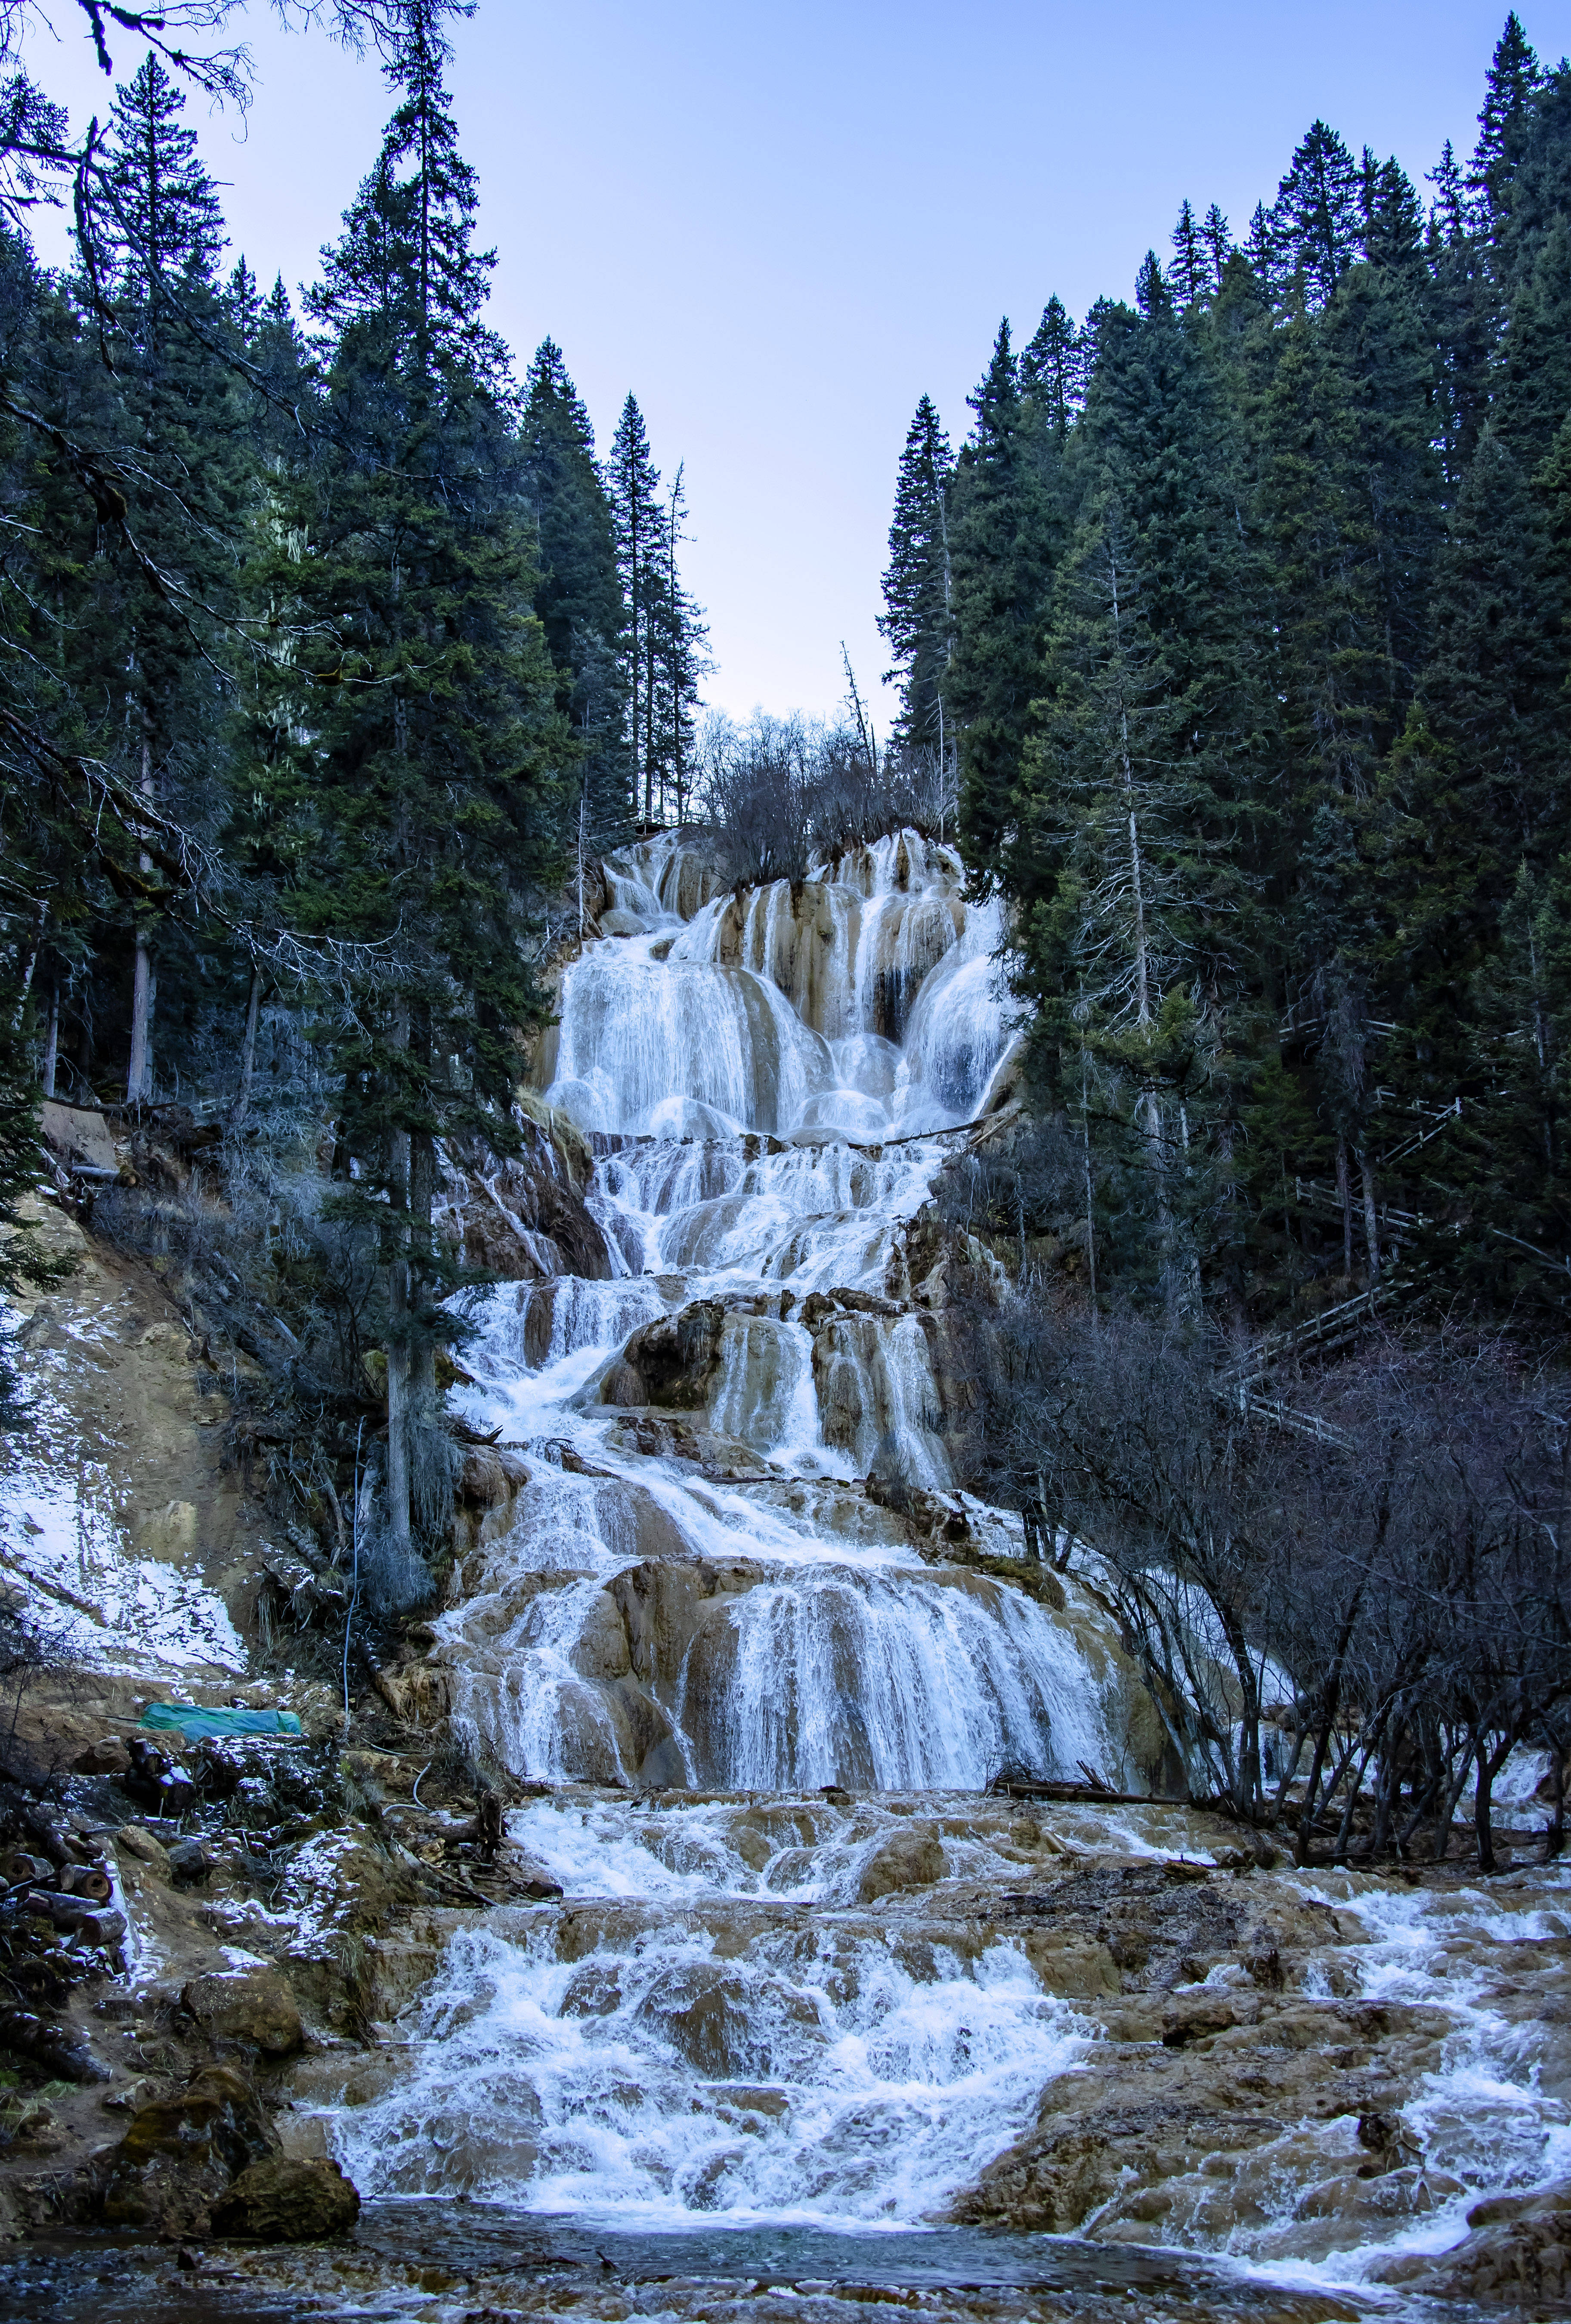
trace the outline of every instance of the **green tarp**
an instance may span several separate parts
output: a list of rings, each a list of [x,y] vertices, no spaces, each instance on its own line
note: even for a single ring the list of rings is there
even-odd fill
[[[145,1707],[138,1723],[143,1728],[164,1731],[180,1731],[189,1739],[245,1736],[300,1736],[303,1730],[298,1715],[279,1710],[207,1709],[188,1705],[155,1702]]]

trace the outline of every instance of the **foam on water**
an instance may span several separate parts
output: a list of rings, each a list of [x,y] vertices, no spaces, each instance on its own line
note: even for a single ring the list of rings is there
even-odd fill
[[[374,2194],[451,2191],[633,2227],[675,2230],[702,2218],[739,2227],[764,2221],[895,2227],[922,2221],[974,2171],[977,2159],[1024,2128],[1041,2085],[1080,2053],[1085,2034],[1069,2006],[1045,1997],[1021,1953],[1000,1942],[969,1963],[939,1949],[914,1966],[878,1935],[775,1922],[742,1950],[718,1950],[715,1933],[671,1901],[657,1925],[604,1938],[586,1959],[559,1958],[553,1927],[510,1942],[484,1929],[457,1938],[420,2008],[411,2077],[392,2096],[342,2120],[337,2144],[356,2184]]]

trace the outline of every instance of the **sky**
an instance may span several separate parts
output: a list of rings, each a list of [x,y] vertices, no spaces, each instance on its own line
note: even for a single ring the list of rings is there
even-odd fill
[[[627,392],[636,394],[664,477],[683,465],[690,513],[684,573],[710,622],[709,704],[744,718],[754,706],[834,716],[843,695],[842,642],[883,730],[897,706],[876,625],[896,464],[918,397],[931,393],[957,447],[1002,316],[1023,342],[1053,292],[1078,317],[1101,295],[1128,296],[1147,248],[1165,258],[1180,200],[1220,204],[1240,237],[1317,115],[1423,180],[1446,138],[1470,151],[1488,61],[1506,14],[1502,0],[1261,0],[1173,8],[1169,0],[972,0],[965,9],[918,0],[797,0],[796,6],[698,0],[485,0],[456,30],[451,85],[464,151],[480,173],[482,238],[499,252],[490,318],[524,363],[545,335],[559,343],[605,449]],[[374,61],[348,57],[320,32],[286,34],[256,0],[241,24],[255,61],[256,96],[245,125],[193,97],[185,115],[223,192],[233,243],[264,281],[304,281],[375,154],[392,100]],[[29,67],[79,124],[107,98],[70,0],[43,0],[58,35],[34,28]],[[1547,63],[1571,50],[1571,0],[1526,0],[1524,28]],[[128,34],[111,35],[116,78],[129,78],[141,56]],[[44,226],[41,254],[63,256],[60,231]]]

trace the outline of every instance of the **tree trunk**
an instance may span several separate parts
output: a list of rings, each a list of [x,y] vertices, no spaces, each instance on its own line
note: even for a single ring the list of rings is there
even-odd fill
[[[238,1088],[231,1116],[232,1126],[237,1129],[244,1123],[248,1112],[254,1073],[255,1046],[260,1004],[261,979],[259,968],[254,963],[251,974]]]
[[[388,1413],[388,1449],[387,1468],[390,1536],[395,1552],[412,1554],[411,1449],[411,1324],[410,1224],[411,1174],[411,1137],[407,1130],[394,1129],[390,1135],[388,1188],[394,1238],[388,1261],[389,1327],[386,1351]],[[390,1033],[390,1047],[406,1053],[411,1043],[408,1010],[401,1005],[395,1013]]]
[[[1372,1288],[1379,1283],[1381,1268],[1377,1205],[1373,1171],[1366,1153],[1361,1149],[1357,1156],[1361,1175],[1364,1227],[1368,1251],[1369,1278]]]
[[[151,1094],[148,1050],[152,997],[151,959],[146,932],[139,928],[136,933],[131,1028],[131,1042],[126,1088],[126,1102],[134,1105]]]
[[[1481,1738],[1476,1741],[1474,1755],[1478,1770],[1475,1787],[1474,1822],[1480,1873],[1492,1874],[1498,1869],[1492,1839],[1492,1784],[1519,1739],[1517,1730],[1511,1726],[1492,1754],[1487,1751]]]
[[[59,1049],[60,996],[58,980],[51,989],[42,1065],[42,1095],[46,1098],[54,1098]]]
[[[151,1097],[150,1033],[153,995],[153,982],[147,930],[140,925],[136,930],[130,1050],[126,1092],[126,1102],[133,1105]],[[151,807],[153,802],[151,740],[144,720],[141,760],[141,796]],[[145,852],[140,855],[141,870],[147,874],[154,868]]]
[[[1348,1150],[1345,1139],[1339,1134],[1336,1148],[1336,1186],[1343,1216],[1345,1277],[1351,1281],[1353,1268],[1353,1224]]]

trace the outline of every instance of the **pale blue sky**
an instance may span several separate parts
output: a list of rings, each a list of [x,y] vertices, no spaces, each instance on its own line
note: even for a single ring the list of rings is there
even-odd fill
[[[1220,203],[1240,234],[1316,115],[1423,179],[1447,137],[1470,149],[1486,63],[1505,16],[1502,0],[1335,0],[1308,7],[1104,0],[1102,7],[978,0],[965,13],[921,0],[806,0],[789,12],[741,0],[578,0],[569,7],[486,0],[457,33],[453,88],[465,149],[481,174],[483,235],[501,252],[492,318],[524,361],[547,332],[559,341],[605,445],[628,388],[639,396],[663,471],[685,460],[692,519],[687,576],[709,613],[716,667],[708,699],[742,715],[754,704],[831,712],[841,692],[840,639],[874,697],[884,655],[874,629],[895,464],[917,397],[931,392],[956,444],[1001,313],[1027,337],[1053,290],[1080,317],[1098,294],[1127,295],[1146,247],[1163,256],[1180,198]],[[247,133],[190,105],[235,238],[264,280],[305,278],[372,158],[390,101],[374,66],[344,57],[319,36],[285,37],[256,6],[248,23],[259,83]],[[32,69],[79,115],[106,101],[68,0],[57,0],[60,42],[32,42]],[[1546,61],[1571,48],[1571,5],[1528,5],[1526,31]],[[116,77],[129,78],[140,52],[123,34]]]

